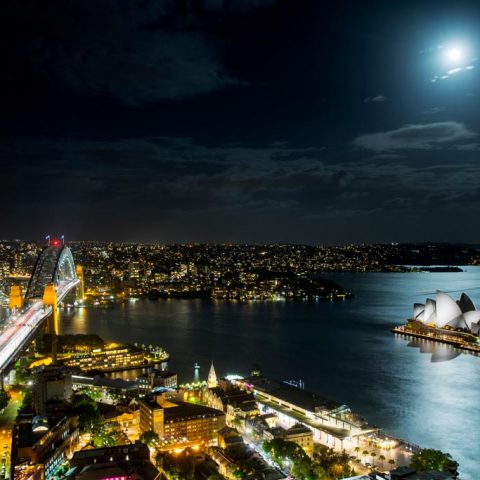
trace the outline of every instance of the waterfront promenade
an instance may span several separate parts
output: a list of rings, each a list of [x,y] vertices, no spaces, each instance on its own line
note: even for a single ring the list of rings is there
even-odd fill
[[[277,416],[278,426],[288,429],[299,423],[309,428],[313,433],[313,439],[316,444],[322,444],[339,452],[346,451],[351,459],[351,466],[358,472],[367,473],[374,468],[385,471],[397,466],[409,466],[411,456],[419,447],[411,445],[400,439],[392,437],[381,432],[379,428],[369,425],[365,420],[351,412],[347,406],[285,383],[264,377],[249,377],[237,382],[241,387],[253,393],[261,411],[265,413],[273,413]]]
[[[397,326],[391,329],[391,332],[404,336],[418,338],[449,345],[475,355],[480,354],[480,344],[473,343],[464,341],[459,337],[448,333],[448,330],[440,329],[426,333],[414,331],[406,327],[406,325],[401,326]]]

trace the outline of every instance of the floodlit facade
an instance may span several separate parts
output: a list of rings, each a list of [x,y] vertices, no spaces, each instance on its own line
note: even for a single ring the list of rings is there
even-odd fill
[[[479,335],[480,329],[480,310],[477,310],[471,299],[463,292],[460,299],[456,301],[444,292],[436,291],[436,300],[427,298],[425,304],[415,303],[413,311],[413,319],[421,322],[427,325],[435,326],[437,328],[445,328],[460,329],[468,331],[475,335]]]
[[[140,402],[140,432],[153,431],[169,443],[169,448],[190,442],[196,445],[203,444],[207,445],[217,441],[217,432],[225,426],[225,414],[221,411],[200,405],[175,400],[171,402],[161,395],[151,395],[143,398]]]
[[[88,353],[75,354],[68,357],[63,360],[63,364],[70,367],[78,367],[82,370],[107,370],[121,367],[132,366],[142,366],[147,362],[145,358],[145,351],[132,345],[123,345],[119,347],[104,349],[95,349]]]

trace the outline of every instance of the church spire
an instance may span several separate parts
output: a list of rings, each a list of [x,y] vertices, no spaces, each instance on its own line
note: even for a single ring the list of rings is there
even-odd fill
[[[216,373],[214,368],[213,361],[212,361],[208,376],[208,378],[207,382],[208,388],[213,388],[217,387],[218,383]]]

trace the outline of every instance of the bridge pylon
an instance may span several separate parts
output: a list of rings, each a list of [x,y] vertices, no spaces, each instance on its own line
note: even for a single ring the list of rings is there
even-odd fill
[[[12,285],[10,290],[9,299],[9,307],[12,311],[15,307],[17,310],[21,310],[23,308],[24,300],[22,287],[19,285]]]
[[[45,287],[43,298],[43,303],[47,306],[51,306],[52,310],[52,314],[49,318],[47,322],[47,332],[51,334],[52,342],[52,363],[55,364],[57,363],[57,337],[59,330],[59,316],[57,302],[57,298],[56,291],[54,283],[47,283]]]
[[[77,264],[76,267],[76,275],[79,281],[77,288],[77,300],[83,302],[84,300],[84,273],[83,266]]]

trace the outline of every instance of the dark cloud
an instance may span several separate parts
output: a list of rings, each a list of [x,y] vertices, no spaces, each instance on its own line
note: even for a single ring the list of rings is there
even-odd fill
[[[189,227],[200,219],[211,229],[200,235],[196,230],[195,239],[205,241],[230,239],[222,229],[228,224],[229,232],[234,231],[239,241],[250,235],[265,239],[275,232],[281,239],[290,238],[291,226],[305,223],[301,234],[305,236],[313,219],[339,231],[341,221],[355,225],[362,221],[364,226],[381,218],[384,223],[392,216],[397,216],[399,224],[411,222],[418,216],[433,218],[437,214],[454,216],[459,209],[480,213],[480,196],[476,181],[480,176],[480,166],[476,162],[457,164],[445,163],[429,166],[409,162],[395,156],[375,156],[363,162],[331,163],[326,149],[294,148],[284,143],[253,148],[237,144],[212,147],[199,144],[188,138],[153,137],[107,141],[40,141],[26,138],[4,144],[0,150],[0,162],[10,163],[12,179],[22,172],[22,161],[32,166],[20,183],[5,184],[0,197],[33,219],[41,215],[46,205],[55,205],[55,214],[65,224],[70,217],[76,224],[83,221],[94,222],[101,231],[104,224],[111,228],[123,218],[132,224],[140,214],[145,223],[137,228],[144,234],[159,220],[170,222],[169,240],[188,240]],[[280,217],[286,220],[273,227],[267,220]],[[416,233],[426,235],[429,226],[427,221]],[[238,229],[242,224],[249,225],[249,231],[242,233]],[[233,218],[239,225],[230,224]]]
[[[108,98],[135,105],[161,100],[175,99],[212,92],[226,87],[244,85],[243,81],[226,72],[222,60],[221,42],[216,25],[221,17],[247,12],[260,6],[268,6],[273,1],[195,1],[149,0],[143,1],[107,0],[102,2],[78,0],[43,2],[28,0],[24,2],[8,2],[0,8],[5,27],[0,35],[1,42],[10,49],[11,65],[3,73],[6,77],[22,63],[22,75],[29,68],[56,89],[82,96]]]
[[[431,107],[423,111],[423,114],[428,115],[435,115],[442,112],[446,111],[446,107],[442,106],[433,106],[435,107]]]
[[[458,150],[465,151],[480,151],[480,144],[478,143],[467,143],[469,144],[458,145],[457,148]]]
[[[373,97],[368,97],[364,99],[364,103],[381,103],[386,101],[387,99],[387,97],[382,94],[379,94]]]
[[[395,130],[361,135],[354,140],[355,145],[368,149],[380,152],[407,149],[415,149],[426,150],[454,143],[464,142],[476,136],[476,134],[470,131],[461,123],[454,121],[447,121],[434,123],[409,125],[404,126]]]
[[[428,55],[415,56],[421,43],[417,35],[430,21],[440,24],[431,8],[421,7],[413,14],[410,7],[377,2],[367,7],[362,2],[292,2],[268,0],[7,0],[0,5],[3,23],[0,32],[0,93],[4,99],[0,146],[0,163],[3,180],[0,200],[5,207],[1,225],[7,236],[35,237],[47,230],[64,230],[70,237],[164,241],[283,241],[330,242],[439,239],[477,239],[480,232],[470,221],[480,214],[478,148],[478,87],[473,75],[454,75],[450,80],[432,84]]]
[[[276,0],[205,0],[203,3],[206,8],[217,11],[223,12],[227,11],[233,13],[244,13],[249,11],[249,10],[274,4]]]

